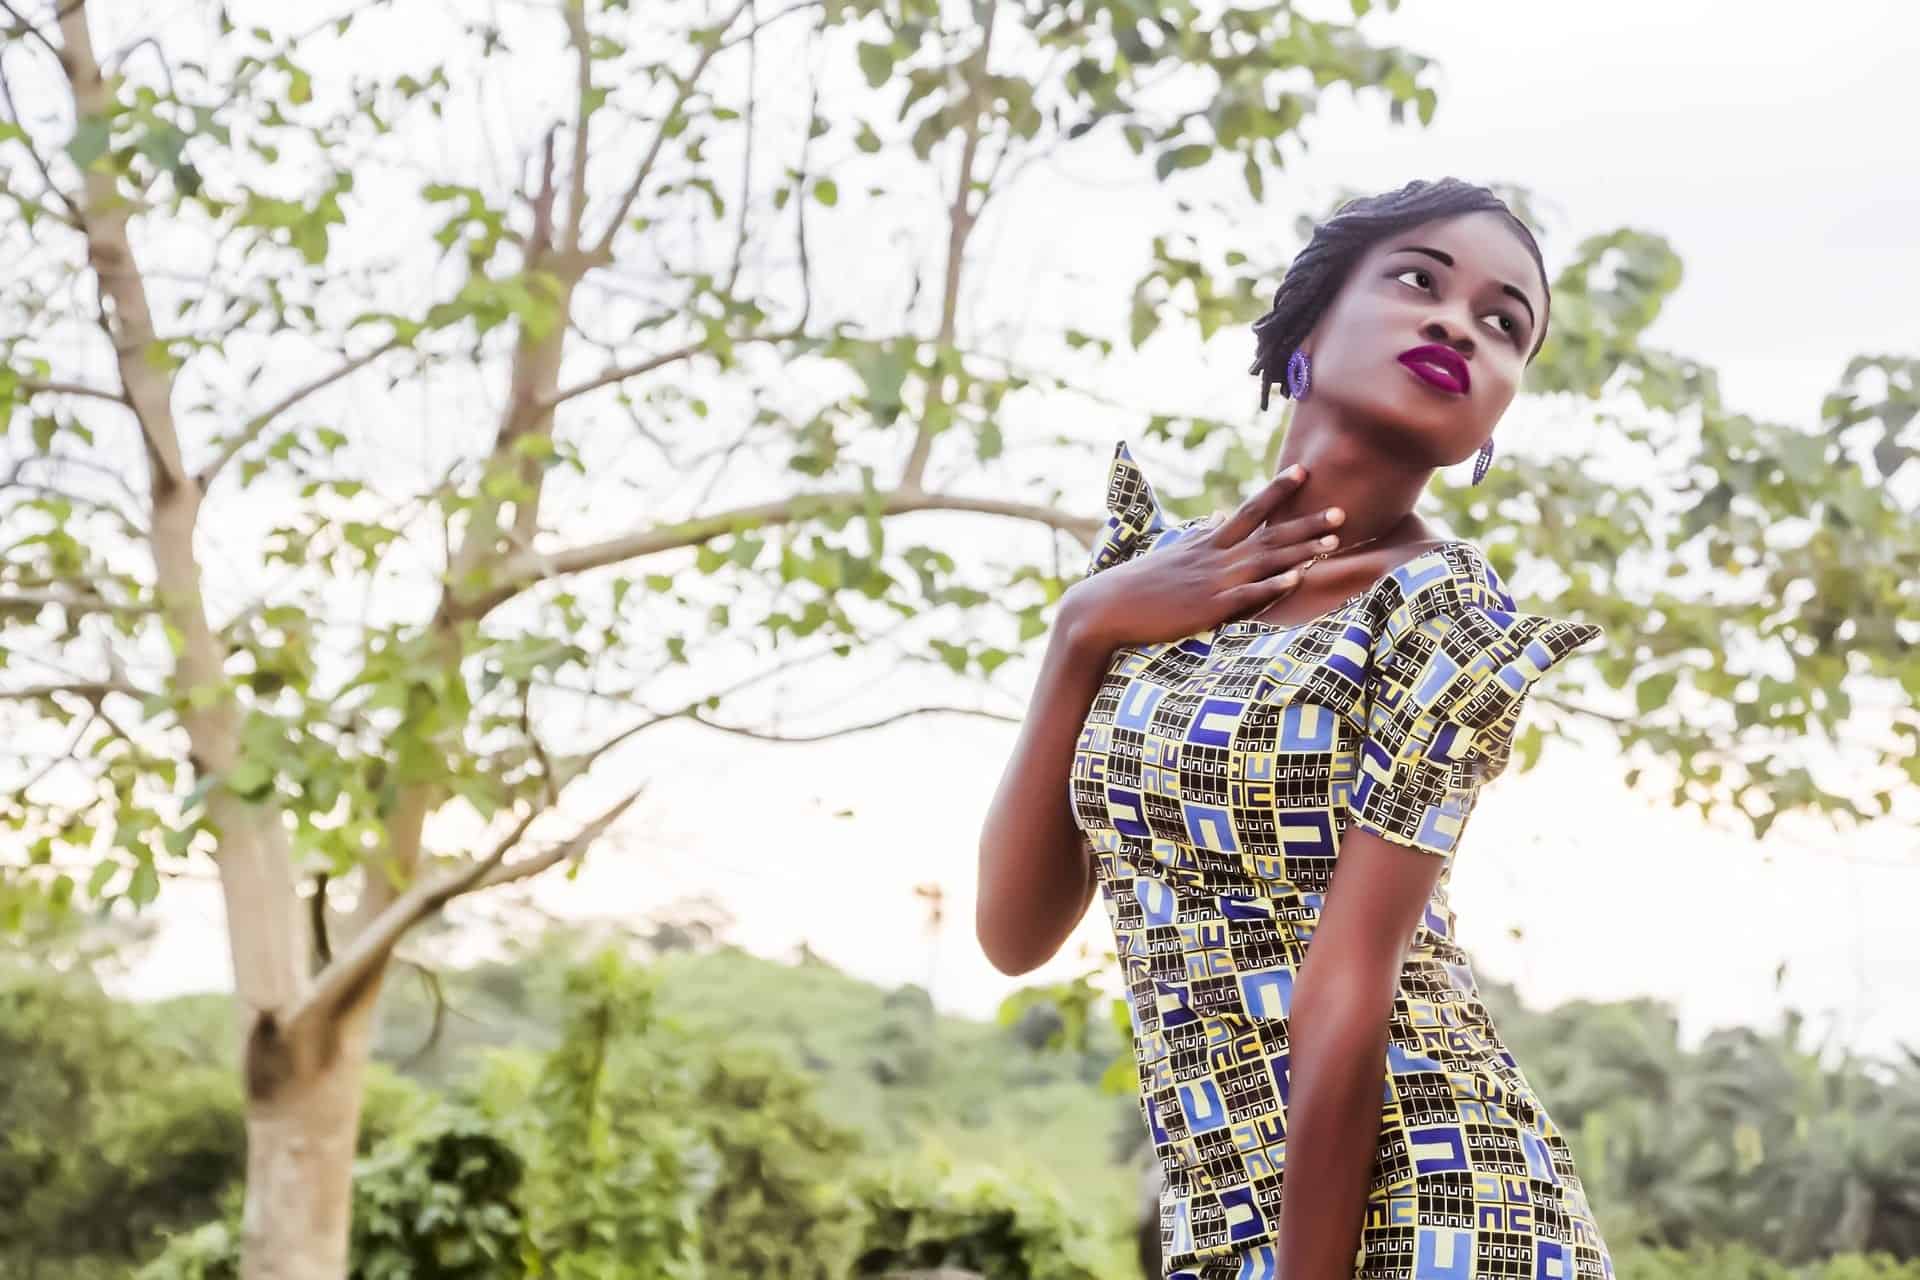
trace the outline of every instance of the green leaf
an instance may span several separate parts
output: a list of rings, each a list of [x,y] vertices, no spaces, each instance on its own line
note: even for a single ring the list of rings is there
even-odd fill
[[[1160,320],[1157,309],[1145,298],[1137,295],[1134,300],[1130,320],[1130,340],[1133,347],[1139,348],[1158,327]]]
[[[259,799],[271,787],[273,780],[273,771],[264,763],[254,758],[244,758],[227,774],[226,783],[228,790],[249,800]]]
[[[1195,143],[1181,146],[1162,153],[1157,159],[1155,166],[1156,176],[1163,180],[1177,170],[1199,167],[1207,162],[1215,150],[1211,145]]]
[[[1636,691],[1636,703],[1640,712],[1644,714],[1653,712],[1665,706],[1672,694],[1677,682],[1677,673],[1665,672],[1646,677],[1639,682]]]
[[[859,64],[871,88],[879,88],[891,75],[895,62],[894,52],[890,45],[861,41],[857,49]]]
[[[89,117],[79,122],[66,148],[68,156],[76,166],[84,170],[88,168],[107,151],[110,139],[110,124],[105,118]]]
[[[100,899],[108,885],[115,877],[121,869],[121,864],[111,860],[104,860],[95,867],[88,881],[86,893],[88,898],[94,900]]]
[[[150,860],[143,860],[135,866],[133,874],[124,896],[137,906],[143,907],[151,903],[157,896],[159,883],[157,871]]]

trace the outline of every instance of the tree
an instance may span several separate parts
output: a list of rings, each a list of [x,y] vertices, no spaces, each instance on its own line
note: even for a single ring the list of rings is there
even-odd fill
[[[681,720],[767,734],[716,715],[797,662],[864,654],[893,637],[967,681],[988,680],[1045,622],[1071,575],[1039,556],[988,566],[948,550],[938,512],[1086,537],[1098,518],[1011,496],[1006,425],[1030,400],[1088,388],[1121,339],[1074,330],[1058,335],[1057,366],[1093,365],[1083,384],[971,341],[959,309],[983,217],[1037,159],[1096,145],[1171,184],[1232,170],[1256,200],[1330,84],[1431,116],[1426,60],[1274,3],[1231,8],[978,5],[958,16],[927,0],[822,0],[781,7],[569,1],[471,22],[376,3],[301,31],[264,5],[258,25],[45,2],[0,5],[5,284],[0,284],[0,420],[8,425],[0,611],[13,735],[32,755],[12,782],[0,913],[151,902],[166,879],[212,865],[223,892],[245,1039],[248,1275],[337,1276],[343,1267],[360,1085],[383,977],[409,930],[462,895],[506,887],[575,861],[637,801],[607,766],[649,729]],[[1694,510],[1682,532],[1717,565],[1755,564],[1772,580],[1740,609],[1630,591],[1605,573],[1630,549],[1665,555],[1643,498],[1608,489],[1597,469],[1518,463],[1454,511],[1468,536],[1522,515],[1523,550],[1578,567],[1563,603],[1613,625],[1623,644],[1597,667],[1616,690],[1639,684],[1640,718],[1569,704],[1673,762],[1682,801],[1843,807],[1770,740],[1845,719],[1841,678],[1920,685],[1895,631],[1916,579],[1913,523],[1824,440],[1719,411],[1707,370],[1639,347],[1679,267],[1655,237],[1625,232],[1584,245],[1556,283],[1556,326],[1536,385],[1575,399],[1623,383],[1652,406],[1700,410],[1709,428],[1671,484]],[[881,215],[921,177],[942,188],[936,285],[923,315],[914,255],[879,262],[915,288],[895,317],[813,265],[823,222]],[[1251,317],[1275,268],[1181,235],[1155,240],[1124,341],[1189,323],[1203,336]],[[1872,456],[1888,471],[1911,453],[1912,367],[1887,359],[1852,369],[1827,418],[1881,436]],[[1150,414],[1144,432],[1212,457],[1197,508],[1231,500],[1261,468],[1233,422],[1177,411]],[[1733,702],[1737,725],[1688,720],[1681,679]],[[1778,549],[1763,536],[1782,515],[1810,515],[1820,530],[1804,549]],[[1785,675],[1731,643],[1751,636],[1788,655]],[[1871,746],[1883,774],[1909,715]],[[1800,579],[1822,588],[1815,604],[1779,609]],[[857,210],[836,174],[874,178]],[[566,734],[567,714],[623,724]]]
[[[958,308],[969,237],[1002,175],[1112,117],[1169,173],[1196,160],[1174,145],[1187,117],[1142,106],[1149,72],[1205,62],[1249,164],[1271,166],[1311,97],[1263,98],[1261,73],[1292,66],[1420,103],[1419,61],[1270,7],[1249,13],[1249,36],[1301,28],[1252,58],[1107,25],[991,6],[955,27],[929,3],[803,5],[778,13],[564,1],[541,13],[423,34],[373,5],[304,31],[188,21],[129,27],[81,2],[6,11],[7,252],[28,268],[10,279],[0,405],[13,433],[0,616],[8,625],[9,687],[46,759],[7,810],[27,865],[9,864],[9,907],[151,901],[167,877],[211,858],[223,891],[246,1041],[248,1275],[339,1275],[360,1084],[381,979],[408,930],[458,896],[514,883],[578,859],[638,798],[616,794],[568,823],[593,766],[655,724],[708,717],[741,682],[673,695],[699,632],[754,627],[762,678],[816,639],[843,656],[899,618],[979,610],[1035,635],[1062,581],[1032,564],[987,583],[932,544],[887,544],[892,524],[920,512],[959,511],[1087,535],[1092,518],[928,483],[937,440],[961,469],[1000,453],[1002,400],[1032,382],[1003,359],[960,349]],[[837,127],[852,158],[886,144],[862,115],[828,124],[815,85],[796,141],[758,98],[759,50],[802,14],[836,84],[857,66],[886,98],[906,88],[899,143],[951,184],[944,280],[934,332],[816,321],[807,221],[839,200],[809,147]],[[462,143],[492,126],[482,72],[531,91],[549,54],[569,72],[517,180],[493,178]],[[748,377],[753,347],[850,386],[808,411],[778,404]],[[673,696],[674,704],[564,748],[542,736],[562,703],[612,706]],[[711,406],[662,378],[699,360],[717,367],[744,402],[717,448]],[[616,528],[590,518],[623,488],[617,459],[636,438],[659,457]],[[1067,81],[1002,74],[987,57],[1020,23],[1029,60],[1080,59]],[[980,637],[926,642],[957,673],[988,673],[1012,653]],[[731,499],[756,481],[754,450],[770,450],[772,500],[724,502],[675,491],[697,481]],[[459,407],[449,441],[407,429],[422,398]],[[896,478],[861,457],[897,437]],[[723,197],[720,152],[738,160],[742,193]],[[222,550],[271,584],[227,581]],[[352,614],[362,594],[398,585],[381,608]],[[768,190],[762,146],[790,153]],[[633,654],[631,684],[602,678]],[[798,276],[764,265],[795,252]],[[401,169],[431,155],[424,182]]]

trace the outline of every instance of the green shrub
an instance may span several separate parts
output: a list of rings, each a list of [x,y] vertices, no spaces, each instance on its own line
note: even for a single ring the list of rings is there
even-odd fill
[[[866,1220],[852,1275],[858,1277],[884,1276],[892,1272],[946,1267],[974,1272],[988,1280],[1094,1280],[1098,1258],[1091,1236],[1050,1189],[1030,1180],[987,1169],[959,1169],[944,1155],[929,1153],[856,1179],[854,1192],[865,1208]]]
[[[522,1158],[474,1115],[454,1106],[430,1112],[414,1130],[387,1138],[355,1164],[349,1278],[355,1280],[507,1280],[527,1274],[522,1258],[523,1224],[517,1197],[524,1171]],[[237,1193],[223,1218],[172,1239],[156,1259],[139,1272],[139,1280],[237,1280],[241,1247]]]

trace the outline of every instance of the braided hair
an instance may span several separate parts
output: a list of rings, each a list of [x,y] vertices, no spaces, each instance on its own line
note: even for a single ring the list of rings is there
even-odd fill
[[[1310,243],[1291,261],[1269,312],[1255,321],[1256,357],[1248,372],[1261,377],[1260,409],[1268,408],[1271,385],[1279,382],[1283,395],[1291,395],[1284,378],[1285,365],[1344,284],[1356,263],[1374,244],[1389,235],[1439,218],[1487,210],[1504,216],[1538,265],[1549,302],[1527,361],[1531,362],[1545,339],[1551,299],[1543,259],[1532,232],[1497,195],[1485,187],[1450,177],[1435,181],[1413,180],[1397,190],[1346,201],[1328,221],[1316,225]]]

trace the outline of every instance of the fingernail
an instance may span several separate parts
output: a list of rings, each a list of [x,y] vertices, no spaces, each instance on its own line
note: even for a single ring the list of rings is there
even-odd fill
[[[1297,478],[1304,473],[1301,465],[1296,463],[1291,465],[1282,472],[1282,478]]]
[[[1337,545],[1339,540],[1337,536],[1329,534],[1322,537],[1318,542],[1322,547],[1331,548]]]

